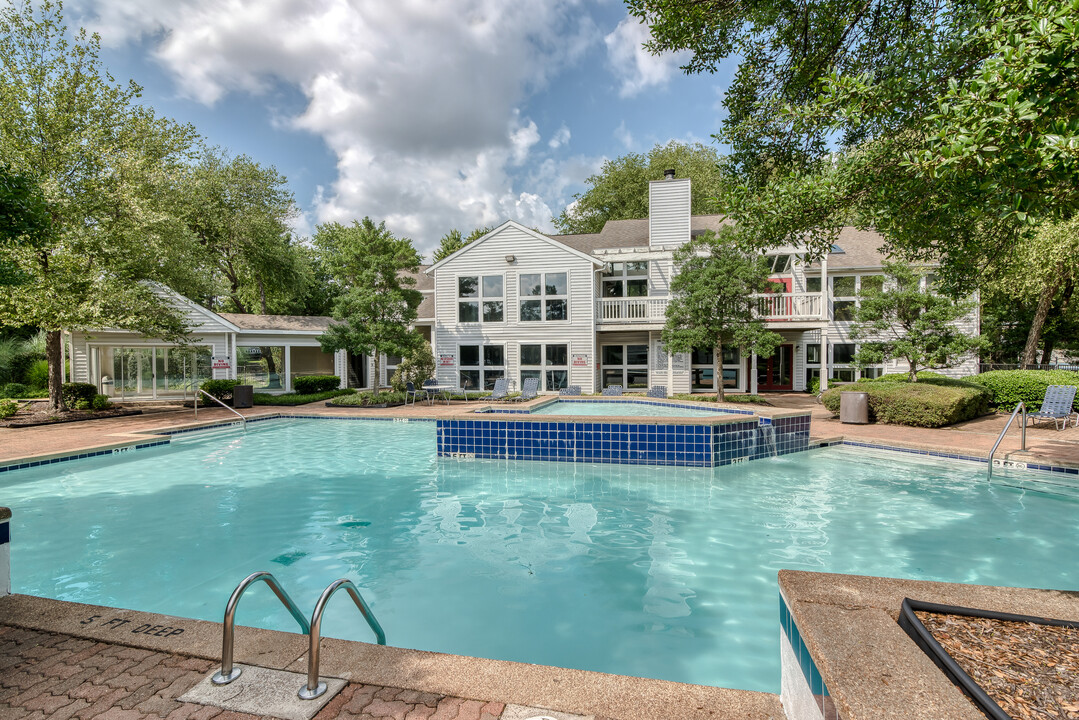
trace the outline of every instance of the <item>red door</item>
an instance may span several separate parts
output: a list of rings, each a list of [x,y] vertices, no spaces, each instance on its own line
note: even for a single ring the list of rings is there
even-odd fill
[[[757,358],[757,386],[759,391],[780,391],[793,389],[793,344],[784,344],[778,346],[771,358]]]

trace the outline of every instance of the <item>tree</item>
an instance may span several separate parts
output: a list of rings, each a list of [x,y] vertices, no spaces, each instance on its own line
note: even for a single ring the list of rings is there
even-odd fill
[[[333,322],[320,340],[323,350],[329,352],[343,349],[355,354],[370,354],[374,360],[374,388],[377,393],[381,370],[381,354],[404,355],[422,341],[422,337],[410,328],[422,299],[422,293],[414,289],[415,279],[405,274],[418,272],[421,258],[409,239],[395,237],[382,222],[377,225],[368,217],[347,226],[336,223],[323,224],[317,228],[314,241],[328,269],[341,291],[334,305]]]
[[[156,117],[151,110],[136,104],[141,88],[117,83],[100,67],[98,37],[80,30],[69,41],[59,6],[48,1],[0,8],[0,155],[15,173],[31,176],[39,182],[49,213],[49,229],[25,242],[3,247],[3,260],[23,279],[0,295],[0,325],[33,325],[46,330],[50,409],[63,409],[61,329],[118,327],[169,340],[183,338],[186,329],[180,316],[142,280],[157,278],[167,266],[170,249],[160,231],[168,178],[179,167],[196,138],[192,129]]]
[[[2,250],[24,242],[33,242],[38,240],[49,231],[50,219],[47,205],[39,187],[30,179],[23,175],[15,174],[0,163],[0,286],[17,284],[26,280],[17,267],[3,257]]]
[[[720,235],[707,231],[681,247],[674,253],[674,263],[678,271],[671,283],[671,298],[666,313],[666,322],[660,338],[670,352],[690,352],[695,348],[714,348],[717,400],[724,400],[721,363],[724,345],[733,345],[762,356],[771,356],[782,337],[767,329],[757,310],[755,295],[773,291],[774,285],[768,278],[770,270],[764,257],[739,245],[731,231],[725,231]]]
[[[840,0],[836,2],[787,3],[780,0],[629,0],[631,12],[651,25],[653,51],[689,49],[688,72],[711,72],[723,58],[741,55],[735,81],[727,93],[722,138],[731,144],[732,191],[722,198],[722,208],[737,220],[748,241],[772,244],[808,239],[814,254],[825,254],[840,225],[852,223],[881,230],[893,249],[909,260],[939,260],[945,287],[958,296],[973,287],[985,268],[995,263],[1039,223],[1071,217],[1079,206],[1079,159],[1074,140],[1079,131],[1079,26],[1074,21],[1079,3],[1005,0]]]
[[[433,255],[432,261],[436,263],[490,232],[493,228],[485,226],[474,230],[466,237],[463,238],[460,230],[454,229],[441,238],[439,247],[435,251]]]
[[[412,348],[402,359],[390,381],[392,386],[397,390],[405,390],[407,382],[412,382],[417,388],[425,381],[435,376],[436,368],[433,350],[429,342],[423,340]]]
[[[574,202],[552,221],[561,234],[599,233],[608,220],[648,218],[649,206],[648,180],[663,180],[665,170],[674,169],[677,177],[689,177],[692,181],[691,213],[698,214],[716,212],[713,199],[723,194],[723,181],[719,167],[720,158],[714,148],[698,143],[688,144],[672,141],[665,145],[656,145],[647,154],[631,153],[612,160],[605,161],[600,172],[585,179],[589,189],[574,196]]]
[[[855,309],[851,338],[862,341],[854,359],[858,366],[880,363],[890,359],[903,358],[909,364],[909,382],[916,382],[918,369],[939,369],[953,366],[963,355],[981,349],[984,340],[979,336],[967,335],[958,328],[957,321],[973,311],[974,302],[958,301],[937,293],[930,287],[921,287],[927,272],[904,262],[890,261],[884,265],[886,287],[863,292]]]

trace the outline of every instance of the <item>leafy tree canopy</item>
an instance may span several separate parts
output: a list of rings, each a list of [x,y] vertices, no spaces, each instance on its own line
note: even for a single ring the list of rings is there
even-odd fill
[[[0,299],[0,325],[34,325],[48,331],[49,388],[51,405],[62,408],[60,328],[119,327],[162,338],[180,338],[185,330],[181,318],[140,280],[158,278],[169,257],[168,234],[160,231],[169,224],[163,211],[170,176],[186,159],[197,137],[191,128],[156,117],[151,110],[138,104],[139,86],[115,82],[99,64],[99,38],[80,30],[69,38],[58,3],[46,2],[0,7],[0,155],[15,173],[36,178],[48,208],[50,228],[25,242],[3,247],[3,259],[25,280],[9,287]]]
[[[322,349],[328,352],[344,349],[356,355],[371,355],[374,360],[374,384],[376,392],[381,376],[381,354],[407,355],[423,338],[410,328],[423,295],[414,289],[416,282],[412,275],[418,272],[421,258],[409,239],[395,237],[382,222],[376,225],[368,216],[347,226],[337,223],[322,224],[317,228],[313,242],[340,291],[332,310],[335,321],[321,339]]]
[[[552,220],[560,234],[599,233],[607,220],[616,220],[646,218],[649,212],[649,181],[662,180],[667,169],[675,169],[677,177],[689,177],[692,182],[691,213],[704,214],[717,212],[714,199],[724,193],[724,184],[719,165],[720,159],[715,148],[699,143],[688,144],[672,141],[665,145],[656,145],[646,154],[632,153],[604,162],[600,172],[585,179],[589,189],[575,196],[575,201]]]
[[[781,339],[778,334],[767,330],[758,310],[755,295],[772,291],[774,286],[769,279],[770,268],[763,256],[738,244],[730,230],[720,233],[706,232],[682,246],[675,252],[674,261],[677,273],[671,282],[671,299],[666,312],[666,323],[661,334],[661,340],[671,352],[690,352],[695,348],[715,348],[717,370],[723,354],[723,347],[733,345],[766,357],[771,356]],[[717,371],[717,397],[722,400],[724,396],[722,373]]]
[[[479,238],[485,235],[495,228],[486,226],[474,230],[466,237],[462,237],[460,230],[454,229],[441,238],[439,247],[433,252],[432,262],[436,263],[449,256]]]
[[[851,338],[862,341],[854,361],[861,366],[898,358],[905,359],[909,366],[909,380],[916,383],[918,371],[925,368],[938,369],[955,366],[965,354],[981,349],[984,343],[980,336],[966,335],[958,326],[958,320],[973,312],[974,304],[970,301],[958,301],[937,293],[930,287],[923,287],[924,271],[904,262],[889,262],[884,265],[886,284],[882,289],[863,292],[855,309]]]
[[[838,227],[848,223],[877,227],[890,241],[890,248],[911,259],[940,259],[947,287],[958,292],[969,288],[985,266],[998,260],[1039,222],[1073,216],[1079,200],[1079,29],[1077,0],[847,0],[792,3],[771,0],[628,0],[630,11],[651,25],[654,51],[689,49],[693,54],[685,69],[691,72],[711,72],[721,60],[739,55],[738,71],[724,101],[728,112],[721,135],[733,148],[727,169],[737,181],[721,204],[738,221],[747,241],[771,245],[808,238],[817,255],[826,252]]]

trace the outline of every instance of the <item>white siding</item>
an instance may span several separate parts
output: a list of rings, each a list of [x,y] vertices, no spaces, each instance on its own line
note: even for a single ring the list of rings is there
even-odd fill
[[[441,265],[435,271],[435,355],[452,354],[455,359],[454,367],[437,367],[439,382],[458,385],[459,345],[505,345],[506,376],[519,384],[519,343],[566,343],[570,357],[569,384],[581,385],[584,392],[593,392],[593,368],[596,361],[596,349],[594,345],[594,264],[553,242],[545,241],[512,226],[506,226],[480,243]],[[566,271],[568,284],[568,320],[563,322],[519,322],[519,274]],[[481,275],[502,275],[504,279],[504,322],[458,324],[457,277]],[[573,354],[588,355],[587,367],[572,367]],[[516,257],[513,263],[506,262],[507,254]]]
[[[649,274],[650,278],[649,291],[649,296],[667,296],[670,291],[670,282],[674,274],[673,267],[673,259],[669,258],[650,259],[649,268]]]
[[[666,180],[649,182],[649,245],[657,245],[680,244],[690,240],[691,182],[689,178]]]

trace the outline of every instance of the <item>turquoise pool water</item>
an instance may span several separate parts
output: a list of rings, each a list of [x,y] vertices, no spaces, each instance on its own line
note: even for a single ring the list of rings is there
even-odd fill
[[[715,417],[723,415],[722,411],[681,407],[657,403],[600,401],[591,401],[571,402],[556,401],[533,410],[531,414],[590,416],[668,417]]]
[[[1079,590],[1079,568],[1072,558],[1079,539],[1075,502],[985,484],[983,465],[938,462],[834,448],[713,469],[528,462],[439,460],[435,456],[434,423],[313,420],[259,422],[241,430],[177,437],[171,446],[0,474],[0,504],[12,506],[12,574],[17,592],[219,621],[230,591],[249,572],[266,568],[278,576],[307,613],[326,584],[347,575],[362,588],[393,645],[773,692],[779,691],[777,570],[784,568]],[[293,621],[261,584],[244,596],[237,622],[294,631]],[[331,603],[323,627],[326,635],[366,640],[372,636],[344,596]]]

